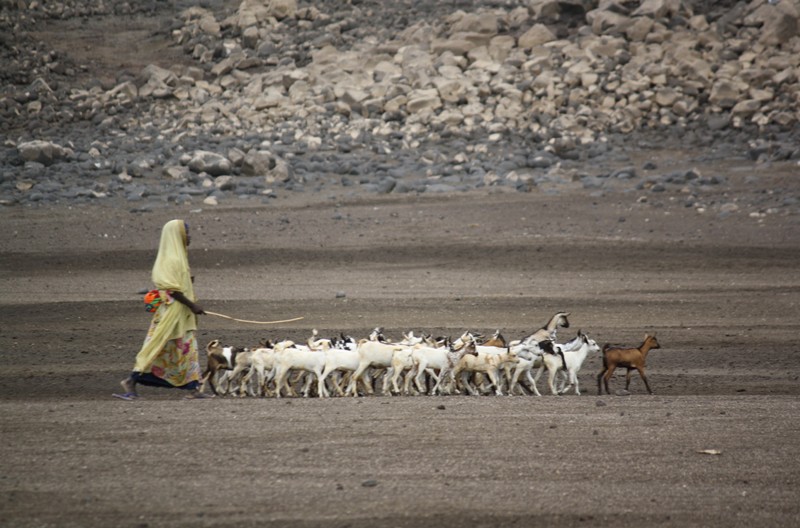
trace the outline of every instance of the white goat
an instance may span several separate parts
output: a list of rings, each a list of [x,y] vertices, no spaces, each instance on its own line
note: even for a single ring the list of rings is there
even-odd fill
[[[546,367],[548,371],[548,385],[552,395],[563,394],[570,388],[574,386],[576,395],[580,395],[579,385],[577,374],[589,353],[600,353],[601,349],[597,343],[579,330],[577,337],[564,345],[555,344],[555,349],[563,355],[543,354],[542,363],[534,379],[538,379]],[[554,382],[557,372],[565,372],[565,378],[557,392]]]
[[[397,344],[406,346],[402,349],[394,352],[389,372],[391,377],[391,385],[393,393],[400,393],[398,385],[399,378],[408,371],[411,371],[414,365],[412,358],[412,347],[424,342],[431,344],[430,336],[415,336],[413,330],[407,334],[404,334],[404,340]],[[405,379],[403,394],[409,394],[409,387],[411,379],[410,373]]]
[[[519,343],[510,347],[516,357],[516,362],[513,366],[512,376],[509,382],[509,395],[513,395],[519,388],[519,383],[520,377],[524,374],[525,378],[528,382],[529,389],[537,396],[541,396],[538,390],[536,383],[539,379],[533,377],[532,372],[534,368],[538,368],[542,365],[544,355],[553,355],[554,351],[552,342],[548,340],[540,343],[533,341],[526,343]]]
[[[346,393],[357,397],[357,383],[368,367],[373,367],[391,369],[392,359],[395,352],[407,347],[404,345],[385,343],[369,340],[361,340],[358,344],[357,351],[359,355],[359,365],[353,373]],[[389,389],[388,378],[391,371],[389,370],[384,377],[382,390],[384,395],[389,394]],[[369,385],[365,385],[368,394],[372,394],[374,389]]]
[[[261,347],[251,351],[249,357],[249,369],[242,378],[239,388],[239,393],[241,397],[248,393],[253,396],[262,396],[266,395],[268,390],[267,385],[272,378],[274,367],[275,352],[274,348],[266,347]],[[256,376],[257,390],[254,394],[250,389],[250,381],[254,375]]]
[[[328,395],[322,380],[322,373],[325,367],[325,353],[297,347],[290,341],[282,343],[276,344],[274,348],[275,352],[273,375],[275,382],[275,398],[280,398],[286,383],[289,372],[293,370],[300,370],[312,373],[316,376],[318,385],[318,394],[320,398]],[[303,396],[308,397],[311,380],[309,377],[303,389]]]
[[[325,366],[321,376],[324,385],[329,376],[337,372],[345,372],[351,374],[357,370],[360,364],[361,358],[357,350],[334,348],[325,351]],[[362,384],[371,388],[372,382],[368,372],[364,372],[362,382]],[[345,394],[338,382],[332,383],[339,396],[344,396]],[[329,392],[326,391],[325,397],[330,396]]]
[[[476,372],[484,374],[488,377],[491,384],[494,388],[497,395],[503,395],[500,377],[500,369],[507,364],[514,365],[517,361],[515,353],[511,349],[496,347],[477,347],[477,355],[468,354],[463,356],[456,367],[454,368],[453,377],[461,376],[461,381],[464,388],[472,395],[477,395],[478,393],[468,380],[466,375],[470,372]]]

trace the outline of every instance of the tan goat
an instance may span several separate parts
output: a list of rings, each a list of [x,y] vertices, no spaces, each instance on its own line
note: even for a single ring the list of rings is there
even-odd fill
[[[632,371],[634,368],[638,371],[647,389],[648,393],[652,394],[645,372],[646,358],[649,350],[661,348],[655,336],[646,334],[643,343],[637,348],[631,348],[613,347],[608,344],[605,345],[602,352],[603,356],[603,370],[597,375],[598,394],[602,394],[601,379],[604,384],[606,393],[610,394],[608,382],[617,367],[622,367],[627,368],[626,381],[625,389],[628,390],[630,384]]]

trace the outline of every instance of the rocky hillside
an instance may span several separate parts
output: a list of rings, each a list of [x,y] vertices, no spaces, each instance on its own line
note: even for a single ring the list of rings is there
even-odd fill
[[[377,192],[423,192],[468,189],[488,185],[509,185],[527,191],[549,176],[553,167],[613,156],[615,149],[642,141],[691,145],[732,144],[742,156],[800,160],[800,0],[754,0],[749,3],[669,0],[564,0],[423,2],[255,0],[236,2],[74,1],[0,0],[0,48],[3,58],[0,122],[7,133],[0,153],[0,201],[5,204],[88,201],[117,196],[134,203],[152,195],[168,201],[203,201],[212,204],[233,195],[269,198],[278,190],[320,189],[337,184]],[[152,36],[162,38],[176,62],[166,65],[157,52],[141,69],[111,68],[112,76],[98,74],[100,67],[33,35],[70,19],[98,25],[114,17],[151,17],[161,21]],[[114,50],[121,58],[137,54],[137,47]],[[585,173],[590,182],[610,175]],[[110,35],[96,46],[114,45]]]

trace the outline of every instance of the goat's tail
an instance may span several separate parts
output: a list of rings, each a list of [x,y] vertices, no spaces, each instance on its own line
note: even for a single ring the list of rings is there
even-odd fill
[[[608,369],[607,358],[607,354],[606,356],[607,350],[612,347],[611,346],[610,344],[605,344],[601,352],[601,356],[603,368],[604,371]]]
[[[562,365],[564,370],[567,370],[567,367],[564,353],[562,352],[564,351],[559,350],[558,353],[558,355],[560,355],[562,361]]]

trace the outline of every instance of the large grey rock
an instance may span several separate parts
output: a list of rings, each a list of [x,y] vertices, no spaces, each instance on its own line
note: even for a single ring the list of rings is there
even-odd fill
[[[773,46],[785,43],[800,33],[800,10],[796,2],[789,0],[784,0],[776,2],[761,2],[757,0],[750,4],[749,8],[759,6],[744,18],[744,24],[760,26],[759,42],[769,46]]]
[[[218,176],[227,175],[231,173],[233,167],[231,162],[225,156],[209,151],[198,150],[193,153],[188,163],[189,169],[197,173],[203,172],[213,176]]]
[[[20,143],[17,147],[20,157],[25,161],[41,163],[42,165],[49,166],[56,162],[68,159],[74,157],[74,152],[70,149],[49,141],[39,140]]]
[[[252,150],[245,155],[242,162],[241,169],[242,174],[248,176],[267,176],[276,165],[275,159],[271,152],[263,150]]]

